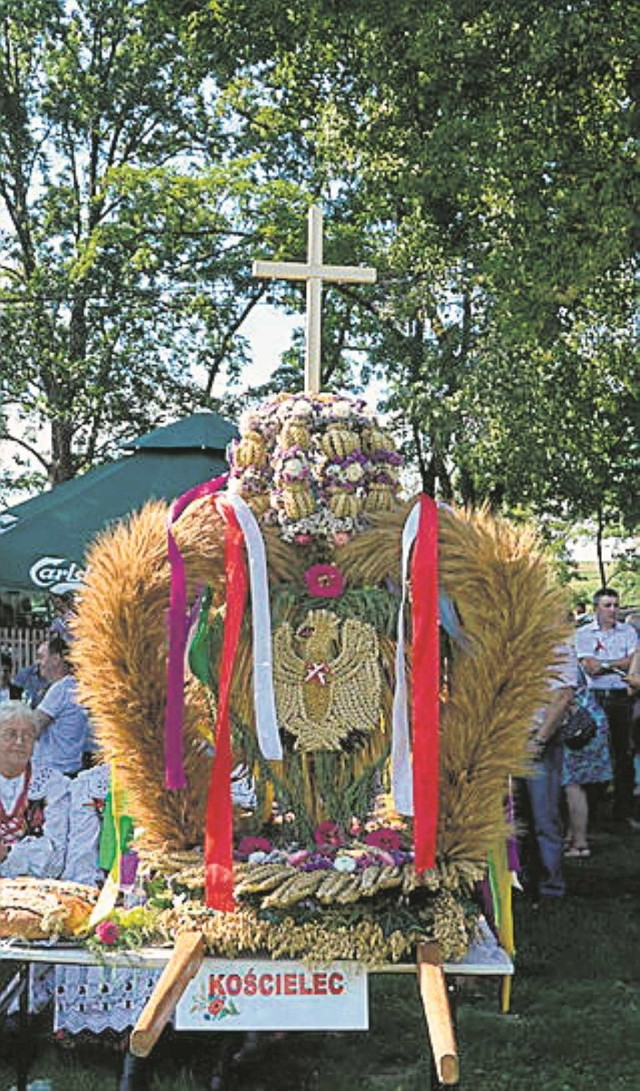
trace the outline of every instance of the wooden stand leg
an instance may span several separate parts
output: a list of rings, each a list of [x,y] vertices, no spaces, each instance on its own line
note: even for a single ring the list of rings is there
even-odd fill
[[[173,1012],[190,979],[195,975],[203,960],[206,948],[203,935],[198,932],[185,932],[178,936],[170,959],[163,971],[131,1034],[129,1048],[134,1057],[144,1057],[148,1056]]]
[[[436,943],[418,944],[417,957],[418,981],[427,1023],[437,1078],[440,1084],[447,1086],[458,1084],[459,1076],[458,1056],[452,1017],[439,947]]]

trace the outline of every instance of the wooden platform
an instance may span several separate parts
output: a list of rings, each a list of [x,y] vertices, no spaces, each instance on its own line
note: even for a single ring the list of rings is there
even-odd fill
[[[17,963],[24,979],[30,964],[104,966],[163,970],[162,975],[131,1035],[130,1048],[133,1058],[145,1058],[150,1054],[164,1027],[171,1018],[181,994],[190,979],[197,971],[205,955],[203,939],[198,933],[186,933],[179,937],[175,947],[147,947],[128,951],[119,950],[96,953],[70,943],[22,942],[0,940],[0,961]],[[464,958],[458,961],[440,962],[437,944],[419,945],[416,963],[387,964],[366,969],[369,974],[409,973],[417,976],[431,1047],[432,1062],[427,1086],[438,1088],[459,1085],[459,1071],[456,1033],[455,1004],[450,1003],[456,978],[493,977],[503,980],[514,973],[514,965],[507,953],[493,942],[471,947]],[[215,958],[216,967],[233,966],[233,961]]]

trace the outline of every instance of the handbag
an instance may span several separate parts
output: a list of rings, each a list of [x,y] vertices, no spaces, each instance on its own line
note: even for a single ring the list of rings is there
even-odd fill
[[[592,696],[585,688],[578,691],[570,704],[560,725],[560,739],[567,748],[573,751],[580,751],[593,740],[597,732],[598,721]]]

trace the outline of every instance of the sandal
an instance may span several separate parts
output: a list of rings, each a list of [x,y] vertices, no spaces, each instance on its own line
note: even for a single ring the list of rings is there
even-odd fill
[[[591,849],[587,846],[580,847],[578,846],[572,845],[564,851],[564,856],[570,858],[586,858],[591,856]]]

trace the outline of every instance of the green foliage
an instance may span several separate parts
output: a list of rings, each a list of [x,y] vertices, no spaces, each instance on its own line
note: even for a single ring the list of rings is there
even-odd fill
[[[634,43],[625,3],[570,6],[505,0],[486,8],[440,0],[435,3],[312,3],[275,9],[271,3],[236,4],[222,1],[193,17],[195,49],[218,58],[221,36],[231,65],[227,92],[245,120],[244,140],[260,135],[270,146],[264,169],[288,170],[323,197],[330,216],[328,246],[379,267],[377,288],[331,292],[326,303],[325,380],[336,385],[345,377],[333,353],[352,366],[351,383],[383,377],[388,393],[386,403],[427,488],[444,496],[578,519],[588,515],[638,524],[637,498],[627,482],[638,466],[637,420],[639,379],[634,331],[633,269],[637,239],[633,218]],[[352,304],[341,319],[339,294]]]
[[[630,486],[640,462],[634,279],[638,235],[633,203],[637,130],[637,41],[624,0],[598,0],[577,4],[499,0],[486,6],[450,0],[355,0],[276,5],[270,0],[154,0],[149,4],[92,1],[72,10],[58,0],[7,2],[0,67],[0,196],[10,217],[2,242],[0,352],[11,364],[4,396],[36,430],[52,421],[52,451],[42,454],[40,437],[26,441],[55,481],[94,461],[122,430],[142,429],[159,414],[209,404],[212,384],[224,365],[229,382],[222,411],[240,408],[234,385],[248,361],[241,320],[259,297],[301,314],[305,293],[299,285],[250,281],[249,259],[261,256],[295,258],[305,254],[305,210],[311,200],[322,199],[326,214],[325,261],[374,264],[380,273],[375,287],[332,286],[325,291],[322,356],[324,387],[377,391],[426,490],[445,499],[490,505],[521,514],[596,521],[599,536],[614,524],[631,530],[639,524],[638,491]],[[249,390],[249,400],[302,385],[302,342],[297,338],[269,383]]]
[[[5,435],[37,458],[47,479],[54,483],[74,475],[112,450],[120,437],[143,431],[164,416],[213,405],[210,390],[224,362],[235,373],[246,361],[246,343],[236,329],[266,289],[249,278],[249,258],[259,248],[263,201],[268,226],[279,186],[263,186],[255,177],[255,155],[239,156],[214,84],[195,72],[180,43],[175,24],[155,5],[97,2],[74,6],[18,0],[7,7],[0,28],[0,201],[4,213],[0,235],[0,347]],[[50,444],[41,433],[44,423],[51,426]]]

